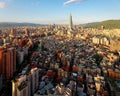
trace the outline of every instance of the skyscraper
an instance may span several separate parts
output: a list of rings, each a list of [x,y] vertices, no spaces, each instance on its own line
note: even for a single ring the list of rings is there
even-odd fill
[[[72,16],[70,13],[69,22],[69,27],[71,31],[73,27]]]

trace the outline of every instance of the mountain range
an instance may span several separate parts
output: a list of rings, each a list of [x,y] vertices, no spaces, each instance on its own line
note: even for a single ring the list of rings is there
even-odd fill
[[[29,23],[23,23],[11,22],[0,22],[0,27],[15,27],[28,26],[41,26],[45,24],[41,24]]]
[[[99,27],[104,26],[105,29],[118,29],[116,28],[120,29],[120,20],[108,20],[100,22],[95,22],[83,24],[80,24],[80,26],[83,26],[87,28],[101,28]],[[0,27],[15,27],[28,26],[42,26],[45,24],[41,24],[29,23],[23,23],[9,22],[0,22]]]

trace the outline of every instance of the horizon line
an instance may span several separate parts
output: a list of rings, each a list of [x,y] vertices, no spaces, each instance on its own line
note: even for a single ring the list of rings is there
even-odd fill
[[[23,23],[36,24],[40,24],[47,25],[54,24],[61,25],[61,24],[65,25],[69,24],[67,22],[65,23],[55,23],[55,21],[51,21],[51,23],[46,23],[40,22],[42,23],[32,22],[27,21],[29,22],[23,21],[19,22],[21,21],[12,21],[14,22],[10,21],[3,21],[1,22],[0,20],[0,23]],[[120,19],[105,19],[107,20],[103,20],[93,21],[81,23],[75,23],[73,19],[73,24],[75,25],[86,24],[91,23],[100,22],[112,20],[120,20]],[[46,22],[46,21],[45,20],[45,22]]]

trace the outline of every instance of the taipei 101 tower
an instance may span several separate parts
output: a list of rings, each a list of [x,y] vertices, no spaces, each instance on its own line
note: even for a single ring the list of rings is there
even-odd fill
[[[73,27],[72,15],[70,13],[69,22],[69,27],[71,31]]]

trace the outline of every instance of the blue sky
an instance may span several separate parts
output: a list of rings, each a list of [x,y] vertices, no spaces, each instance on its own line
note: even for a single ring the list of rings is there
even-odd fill
[[[120,19],[120,0],[81,0],[84,2],[73,2],[66,5],[64,3],[70,0],[0,0],[0,22],[27,22],[38,23],[42,23],[46,24],[46,23],[50,24],[54,23],[61,24],[67,24],[69,19],[68,19],[70,12],[72,15],[74,24],[79,24],[84,23],[101,21],[105,20],[114,19]],[[78,0],[72,0],[75,1],[80,1]]]

